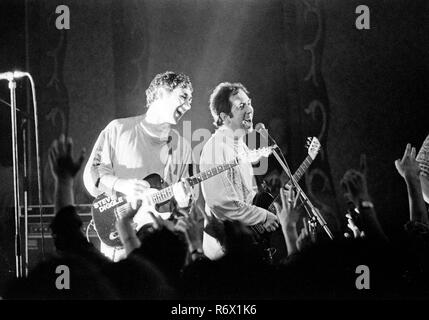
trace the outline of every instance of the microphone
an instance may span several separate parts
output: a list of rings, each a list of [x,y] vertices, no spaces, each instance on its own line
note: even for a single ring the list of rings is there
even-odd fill
[[[268,132],[268,131],[263,123],[257,123],[255,126],[255,131],[259,133],[261,136],[270,140],[274,143],[274,146],[278,148],[277,142],[275,140]]]
[[[260,135],[268,140],[271,140],[272,144],[273,142],[273,147],[274,149],[278,149],[282,158],[283,158],[283,161],[286,162],[286,160],[282,151],[278,145],[276,141],[268,132],[268,131],[263,123],[257,123],[255,126],[255,131],[259,133]]]
[[[12,72],[8,72],[0,73],[0,80],[6,80],[11,81],[14,79],[21,78],[27,75],[27,74],[28,73],[19,71],[16,71]]]
[[[266,137],[270,136],[268,134],[268,132],[264,124],[262,123],[257,123],[255,126],[255,131],[261,134],[262,136]]]
[[[13,72],[7,72],[3,73],[0,73],[0,80],[6,80],[10,81],[14,78],[13,76]]]

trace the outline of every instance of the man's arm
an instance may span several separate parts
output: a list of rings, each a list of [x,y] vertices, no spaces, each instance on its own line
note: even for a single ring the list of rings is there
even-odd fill
[[[112,161],[111,141],[115,139],[113,130],[116,121],[112,121],[100,134],[94,146],[85,168],[83,177],[84,185],[90,194],[95,197],[104,192],[108,194],[111,194],[116,191],[120,192],[138,200],[149,186],[146,181],[135,179],[122,179],[116,176],[114,172],[114,167]]]
[[[78,160],[73,160],[73,143],[71,137],[66,140],[64,135],[61,135],[59,139],[54,141],[49,151],[49,163],[55,182],[55,212],[58,212],[62,208],[74,204],[74,199],[73,184],[74,178],[81,167],[84,159],[85,150],[83,149]]]
[[[429,221],[423,197],[421,183],[419,175],[420,175],[420,168],[418,163],[416,160],[416,149],[412,148],[410,144],[407,144],[404,154],[402,159],[395,160],[395,165],[398,172],[404,179],[407,187],[409,203],[410,213],[410,221],[414,221],[423,223],[429,226]]]
[[[268,215],[276,216],[266,210],[247,203],[238,195],[236,187],[237,188],[228,176],[228,172],[224,172],[205,181],[204,180],[202,188],[206,203],[217,216],[240,221],[247,225],[253,225],[266,222]],[[200,170],[202,171],[226,162],[221,151],[223,146],[220,144],[217,148],[216,152],[212,152],[214,146],[210,145],[205,146],[200,161]]]
[[[380,224],[368,191],[366,175],[353,169],[349,169],[345,174],[341,181],[342,188],[346,193],[346,197],[352,201],[355,207],[359,210],[363,228],[366,236],[370,238],[379,240],[383,242],[389,241]]]
[[[99,135],[95,143],[84,170],[83,179],[85,187],[91,195],[95,197],[104,192],[111,194],[114,190],[114,184],[118,178],[114,174],[111,151],[110,140],[112,139],[112,135],[110,132],[114,122],[111,122]]]
[[[113,167],[111,160],[110,147],[108,141],[108,126],[102,131],[98,137],[86,164],[83,175],[84,184],[88,192],[95,197],[104,192],[111,192],[113,189],[113,185],[115,177],[113,173]],[[101,183],[101,178],[104,176],[103,183]],[[109,178],[111,181],[109,184]]]
[[[284,190],[284,188],[280,188],[281,208],[278,203],[274,203],[282,230],[285,239],[288,256],[292,255],[298,251],[297,245],[298,237],[297,229],[297,225],[299,218],[299,213],[296,209],[297,196],[294,193],[292,189],[288,190]]]

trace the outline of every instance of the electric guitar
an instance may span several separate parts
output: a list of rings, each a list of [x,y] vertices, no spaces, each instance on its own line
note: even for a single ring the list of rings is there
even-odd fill
[[[319,140],[315,137],[307,139],[308,154],[304,161],[293,175],[293,178],[298,182],[302,177],[308,168],[316,157],[321,147]],[[276,214],[275,202],[280,202],[280,194],[274,198],[269,192],[263,191],[256,194],[253,200],[253,204],[259,207],[266,209],[272,213]],[[250,227],[254,232],[260,235],[264,234],[266,231],[262,224],[250,226]],[[284,187],[287,189],[292,186],[292,182],[288,181]]]
[[[267,232],[263,224],[258,224],[256,225],[248,226],[255,236],[254,239],[257,246],[260,250],[264,251],[263,255],[265,260],[270,263],[273,261],[273,255],[275,244],[272,244],[271,237],[274,234],[271,232]],[[313,161],[316,157],[320,149],[321,145],[319,141],[316,137],[308,138],[307,142],[308,148],[308,155],[293,176],[296,181],[299,181]],[[224,249],[215,232],[210,228],[206,227],[205,232],[211,237],[206,239],[208,251],[204,253],[211,259],[216,259],[224,254]],[[258,192],[253,199],[253,204],[269,211],[275,214],[277,214],[274,203],[280,201],[280,194],[275,198],[268,192]],[[286,188],[291,186],[291,182],[289,181],[283,186]]]
[[[240,164],[240,161],[256,162],[262,157],[266,157],[271,154],[273,147],[266,147],[254,150],[250,150],[243,154],[238,155],[234,160],[228,163],[219,165],[178,182],[169,187],[158,174],[152,174],[143,179],[149,183],[150,187],[145,192],[143,197],[141,206],[133,218],[133,226],[136,232],[148,225],[152,225],[153,221],[149,213],[151,212],[165,220],[174,218],[172,214],[174,207],[174,201],[170,201],[174,198],[174,191],[176,187],[182,188],[186,184],[191,187],[234,167]],[[122,245],[115,227],[116,221],[131,211],[131,202],[127,201],[126,195],[117,192],[112,195],[102,194],[95,199],[92,206],[92,215],[96,232],[100,240],[105,244],[112,247],[121,247]]]

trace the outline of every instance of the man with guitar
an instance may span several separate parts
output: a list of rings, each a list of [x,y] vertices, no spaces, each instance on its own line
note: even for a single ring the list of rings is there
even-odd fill
[[[155,76],[146,92],[146,112],[142,115],[134,117],[113,120],[100,134],[94,146],[84,171],[84,184],[89,193],[95,197],[103,194],[112,195],[119,192],[135,202],[144,196],[145,192],[149,187],[149,183],[143,179],[149,175],[156,174],[162,177],[161,182],[170,184],[175,183],[188,176],[192,152],[189,143],[171,129],[191,107],[193,87],[188,76],[168,71]],[[102,244],[102,252],[114,260],[118,259],[118,252]]]
[[[243,139],[245,135],[253,129],[253,108],[246,88],[240,83],[225,83],[217,85],[210,97],[210,109],[217,130],[207,142],[203,148],[200,160],[200,171],[217,165],[225,163],[236,157],[239,153],[248,152],[248,148]],[[248,226],[260,224],[268,231],[274,231],[279,225],[278,218],[273,213],[251,204],[257,191],[251,162],[241,160],[240,165],[202,182],[202,190],[206,203],[206,215],[213,215],[219,219],[237,220]],[[203,240],[203,246],[204,254],[211,259],[217,259],[223,255],[223,248],[215,237],[204,231]]]

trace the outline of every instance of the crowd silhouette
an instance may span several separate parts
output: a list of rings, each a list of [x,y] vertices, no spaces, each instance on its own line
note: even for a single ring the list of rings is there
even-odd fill
[[[51,230],[57,252],[40,263],[29,273],[28,278],[10,280],[2,299],[133,299],[154,300],[177,299],[306,299],[321,298],[325,299],[418,298],[429,296],[429,220],[420,179],[428,174],[416,159],[416,149],[408,144],[401,159],[394,161],[398,173],[402,177],[407,188],[410,211],[409,219],[404,226],[401,245],[391,242],[381,226],[368,189],[365,168],[347,170],[340,184],[350,208],[345,218],[347,222],[347,229],[341,237],[330,240],[323,236],[323,230],[315,230],[297,207],[297,195],[291,190],[279,189],[281,201],[276,207],[287,250],[287,257],[274,264],[266,260],[263,253],[255,243],[255,237],[249,228],[237,221],[221,221],[206,215],[199,204],[191,203],[192,208],[174,223],[163,220],[153,214],[154,224],[150,231],[136,233],[132,226],[132,218],[139,206],[117,221],[116,226],[127,255],[125,259],[113,262],[103,256],[86,238],[82,231],[82,222],[74,207],[73,182],[84,161],[84,152],[76,161],[72,153],[72,139],[62,136],[52,144],[49,156],[50,167],[55,181],[55,206],[56,214],[51,224]],[[206,228],[217,234],[227,253],[219,260],[210,260],[199,250],[202,246],[202,219],[206,219]],[[69,268],[71,282],[69,290],[58,290],[56,283],[58,276],[55,269],[62,264]],[[370,269],[370,290],[358,290],[356,268],[361,265],[366,266]]]

